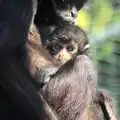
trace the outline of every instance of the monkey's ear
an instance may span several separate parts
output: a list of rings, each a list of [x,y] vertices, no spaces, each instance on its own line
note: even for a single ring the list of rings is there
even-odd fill
[[[89,47],[90,49],[90,44],[86,44],[84,47],[84,50],[88,49]]]
[[[87,50],[90,48],[90,44],[85,44],[87,45],[83,46],[84,47],[80,50],[82,54],[87,54]]]

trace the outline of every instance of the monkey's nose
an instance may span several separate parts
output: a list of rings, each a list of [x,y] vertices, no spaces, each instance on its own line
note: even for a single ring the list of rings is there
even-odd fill
[[[62,49],[59,53],[60,57],[61,57],[65,56],[67,51],[64,49]]]

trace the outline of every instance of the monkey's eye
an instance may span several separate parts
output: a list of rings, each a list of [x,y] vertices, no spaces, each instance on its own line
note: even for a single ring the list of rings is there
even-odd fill
[[[59,52],[62,48],[59,44],[57,44],[53,46],[53,51],[55,52]]]
[[[69,45],[68,47],[67,45],[67,50],[72,52],[73,50],[74,52],[74,46],[73,45]]]

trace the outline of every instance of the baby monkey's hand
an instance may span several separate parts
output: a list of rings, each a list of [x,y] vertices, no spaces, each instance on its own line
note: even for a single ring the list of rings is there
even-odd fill
[[[50,67],[48,68],[43,68],[41,69],[36,73],[35,78],[37,82],[38,83],[39,83],[42,88],[47,82],[49,82],[51,76],[55,74],[58,70],[60,68],[56,67]]]

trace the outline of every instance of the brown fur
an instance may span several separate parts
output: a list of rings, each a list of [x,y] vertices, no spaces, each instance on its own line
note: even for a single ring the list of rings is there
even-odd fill
[[[40,70],[42,68],[48,66],[52,66],[57,65],[57,64],[50,54],[48,54],[48,53],[43,46],[41,42],[40,34],[39,33],[35,25],[32,25],[31,28],[31,30],[29,34],[27,44],[27,48],[28,58],[27,58],[29,62],[29,69],[32,75],[34,76],[36,72]]]
[[[106,97],[106,96],[102,91],[100,96],[100,92],[97,92],[96,87],[96,72],[90,59],[86,56],[79,56],[76,60],[72,60],[65,64],[65,66],[61,67],[58,71],[51,79],[43,88],[43,90],[44,96],[49,105],[52,109],[54,114],[57,116],[58,120],[84,120],[82,119],[89,120],[103,120],[101,119],[110,120],[117,120],[116,116],[114,112],[111,113],[111,111],[114,111],[114,107],[112,106],[112,102],[106,99],[111,97]],[[52,62],[53,58],[51,58],[50,54],[46,52],[40,40],[40,36],[35,26],[33,24],[32,31],[29,35],[28,44],[27,44],[29,56],[30,63],[32,70],[33,74],[39,69],[46,66],[46,62],[47,64],[48,65],[53,65],[54,62]],[[108,115],[107,118],[104,114],[104,110],[101,106],[105,106],[105,110]],[[101,100],[102,97],[100,97],[102,94],[105,101]],[[112,114],[113,118],[109,118],[110,114]],[[84,46],[84,44],[82,44],[82,49]],[[41,63],[43,63],[43,66],[41,66]],[[45,60],[47,59],[48,61]]]
[[[88,109],[89,104],[91,104],[92,100],[93,98],[94,100],[94,94],[96,90],[96,73],[94,69],[94,67],[90,59],[86,56],[82,56],[84,55],[80,56],[74,61],[70,61],[63,66],[56,74],[56,75],[52,77],[48,83],[43,87],[43,91],[46,99],[48,103],[53,109],[57,114],[59,120],[83,120],[85,117],[86,110]]]
[[[37,74],[41,68],[50,67],[57,67],[64,64],[67,61],[71,59],[76,55],[81,54],[85,54],[86,50],[84,48],[88,43],[88,41],[84,31],[82,31],[79,27],[71,25],[67,25],[63,27],[59,27],[55,29],[55,30],[49,39],[44,42],[44,45],[41,41],[41,38],[36,26],[34,24],[31,26],[31,30],[28,36],[27,47],[28,58],[27,58],[29,62],[29,69],[32,75],[35,76],[36,72]],[[51,49],[50,51],[49,46],[54,46],[59,43],[60,44],[62,44],[64,46],[68,44],[71,44],[72,41],[72,44],[75,44],[75,48],[76,50],[72,53],[73,52],[68,53],[65,57],[60,58],[60,61],[59,58],[59,52],[55,55],[51,54]],[[54,40],[55,36],[57,39],[58,40]],[[63,37],[64,35],[65,39],[63,41]],[[70,42],[69,40],[70,38]]]
[[[56,114],[57,114],[58,120],[106,120],[117,120],[116,115],[114,111],[114,108],[111,97],[109,95],[102,91],[97,90],[96,79],[97,79],[96,72],[96,71],[92,62],[88,57],[84,55],[80,55],[74,60],[72,60],[67,63],[62,67],[61,67],[55,75],[51,77],[50,81],[45,85],[43,87],[43,93],[46,100]]]

